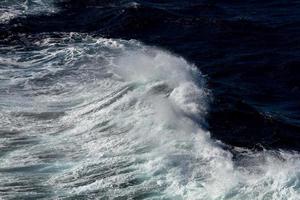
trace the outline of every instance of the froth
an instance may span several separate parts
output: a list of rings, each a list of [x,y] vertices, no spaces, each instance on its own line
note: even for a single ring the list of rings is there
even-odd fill
[[[56,197],[124,198],[177,199],[299,199],[299,154],[277,151],[256,153],[248,151],[239,162],[233,162],[231,153],[221,148],[218,142],[210,138],[210,133],[203,128],[208,105],[209,92],[205,87],[205,80],[195,66],[179,56],[154,47],[150,47],[133,40],[129,41],[90,37],[81,34],[73,33],[65,35],[63,42],[50,38],[40,43],[43,48],[34,52],[33,61],[19,62],[24,55],[17,51],[12,56],[11,63],[27,68],[33,65],[35,71],[28,70],[24,73],[16,69],[16,75],[21,81],[5,83],[7,88],[23,87],[18,93],[14,93],[14,99],[22,99],[15,103],[18,107],[1,105],[7,111],[5,117],[12,129],[17,126],[15,116],[26,122],[18,131],[30,130],[28,134],[13,136],[17,138],[28,137],[25,144],[16,144],[15,147],[21,149],[9,149],[0,161],[5,164],[5,170],[22,170],[22,168],[12,168],[17,158],[26,168],[22,175],[35,181],[37,185],[46,185],[52,190],[51,194]],[[34,177],[29,169],[33,168],[47,175]],[[0,178],[0,182],[10,178],[13,186],[14,179],[19,180],[17,175],[12,178],[7,176]],[[8,71],[4,69],[1,74],[5,76]],[[8,93],[5,98],[13,98]],[[13,141],[8,137],[7,143]]]

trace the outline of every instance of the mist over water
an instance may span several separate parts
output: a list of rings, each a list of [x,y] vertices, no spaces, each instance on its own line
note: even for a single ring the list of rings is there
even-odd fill
[[[8,15],[12,13],[9,9],[23,13],[10,17],[0,15],[0,21],[11,35],[1,42],[0,49],[0,198],[7,199],[156,199],[247,200],[300,200],[300,154],[295,150],[267,148],[258,143],[259,150],[227,143],[212,136],[211,128],[213,121],[207,119],[211,112],[215,112],[215,91],[209,87],[210,75],[203,75],[198,65],[181,56],[156,45],[148,45],[135,39],[117,39],[102,36],[96,33],[58,32],[26,33],[31,27],[30,22],[24,33],[17,28],[22,26],[22,18],[29,19],[41,13],[51,16],[45,9],[54,13],[64,12],[50,2],[39,1],[13,2],[4,1],[0,4]],[[110,8],[121,8],[138,9],[142,6],[138,3],[127,1],[123,3],[109,4]],[[74,6],[76,11],[84,8],[78,0],[77,4],[65,4],[67,8]],[[225,125],[227,119],[217,117],[216,124],[221,119]],[[170,8],[165,4],[159,4],[160,9]],[[249,112],[247,106],[241,106],[245,113]],[[221,128],[225,133],[233,130]],[[90,6],[98,3],[89,0]],[[15,28],[22,32],[12,33]],[[21,25],[14,26],[15,20]],[[12,9],[10,2],[17,7]],[[30,10],[24,7],[32,6]],[[226,118],[231,119],[230,114]]]

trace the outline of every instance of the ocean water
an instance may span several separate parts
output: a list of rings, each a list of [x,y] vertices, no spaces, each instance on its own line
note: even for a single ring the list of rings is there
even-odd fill
[[[299,86],[298,69],[300,44],[299,15],[300,4],[296,1],[230,1],[105,1],[36,1],[0,1],[0,199],[126,199],[251,200],[300,200],[299,105]]]

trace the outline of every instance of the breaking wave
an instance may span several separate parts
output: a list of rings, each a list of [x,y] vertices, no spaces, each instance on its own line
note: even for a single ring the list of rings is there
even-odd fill
[[[129,41],[103,38],[95,38],[82,34],[63,34],[63,38],[48,37],[34,43],[30,50],[14,46],[8,52],[1,48],[0,73],[1,144],[0,171],[0,195],[4,198],[83,198],[112,199],[116,198],[137,199],[268,199],[283,199],[296,200],[300,198],[300,159],[297,153],[281,151],[269,151],[255,152],[245,149],[232,147],[238,154],[237,159],[221,142],[210,139],[210,133],[205,130],[205,116],[208,111],[210,93],[205,87],[205,79],[195,66],[181,57],[155,47],[151,47],[134,40]]]

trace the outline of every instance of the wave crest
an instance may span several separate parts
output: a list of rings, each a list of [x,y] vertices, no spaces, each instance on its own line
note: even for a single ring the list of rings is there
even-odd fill
[[[147,46],[134,40],[127,41],[121,40],[89,37],[82,34],[73,33],[65,36],[63,41],[52,38],[47,38],[41,41],[30,51],[26,53],[16,48],[14,52],[3,55],[0,63],[3,67],[0,72],[1,77],[11,77],[2,81],[0,104],[3,111],[0,116],[2,129],[7,131],[1,147],[5,152],[0,159],[1,164],[0,173],[5,173],[0,179],[0,188],[7,188],[4,184],[9,183],[11,189],[4,193],[4,197],[19,196],[36,197],[46,195],[57,197],[133,198],[184,199],[299,199],[299,156],[295,153],[265,151],[257,153],[232,147],[243,156],[234,163],[232,153],[221,148],[221,143],[210,138],[210,133],[203,128],[207,109],[207,101],[209,94],[203,77],[197,68],[180,57],[157,48]],[[26,190],[15,190],[21,183],[26,186]],[[21,176],[8,172],[23,172]]]

